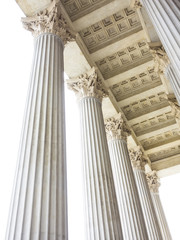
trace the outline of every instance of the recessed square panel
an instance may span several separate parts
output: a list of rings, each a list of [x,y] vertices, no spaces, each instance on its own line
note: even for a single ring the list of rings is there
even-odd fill
[[[118,34],[116,28],[112,27],[110,28],[109,29],[108,27],[107,32],[109,36],[117,35]]]

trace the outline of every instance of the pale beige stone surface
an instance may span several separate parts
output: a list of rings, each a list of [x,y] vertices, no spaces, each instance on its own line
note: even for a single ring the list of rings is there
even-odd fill
[[[112,116],[116,113],[121,112],[132,132],[132,137],[128,137],[128,145],[141,145],[147,155],[149,163],[152,162],[152,168],[154,167],[160,171],[168,166],[172,167],[178,164],[178,157],[180,153],[180,137],[177,116],[172,114],[173,110],[171,105],[168,101],[168,95],[172,94],[177,85],[171,87],[168,77],[164,75],[164,69],[169,62],[169,60],[162,46],[165,42],[160,43],[158,35],[146,11],[145,6],[137,8],[140,4],[136,1],[117,0],[113,1],[99,0],[95,2],[90,0],[85,0],[82,4],[81,0],[63,1],[61,3],[62,12],[70,28],[76,34],[76,42],[72,42],[66,45],[64,53],[65,65],[65,71],[70,78],[74,78],[88,71],[92,66],[96,67],[98,75],[102,82],[109,92],[109,98],[103,100],[103,110],[104,118],[108,118]],[[28,0],[22,0],[17,2],[23,11],[29,16],[35,14],[39,9],[43,10],[50,2],[45,0],[38,1]],[[167,163],[172,156],[174,160],[169,166]],[[168,76],[172,75],[172,68],[171,71]],[[166,150],[168,150],[168,154],[166,158]],[[155,142],[150,144],[149,140]]]

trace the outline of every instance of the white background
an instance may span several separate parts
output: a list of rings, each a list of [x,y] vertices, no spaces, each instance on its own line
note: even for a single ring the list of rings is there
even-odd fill
[[[0,239],[4,240],[7,222],[12,188],[18,152],[20,136],[29,78],[33,51],[33,38],[30,33],[23,29],[20,20],[23,15],[15,1],[6,0],[1,2],[1,7],[0,22],[1,26],[0,49],[0,136],[0,158],[1,162],[0,169]],[[74,94],[66,89],[66,108],[67,130],[67,148],[68,170],[68,189],[69,211],[69,240],[86,240],[84,234],[83,203],[81,167],[79,127],[78,110]],[[174,240],[180,240],[180,235],[179,219],[180,217],[180,193],[179,189],[180,177],[180,173],[169,177],[161,179],[162,185],[160,189],[160,193],[171,231]]]

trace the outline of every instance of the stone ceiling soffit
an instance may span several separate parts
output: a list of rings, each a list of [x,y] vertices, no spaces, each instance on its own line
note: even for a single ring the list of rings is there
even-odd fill
[[[175,120],[174,116],[171,111],[169,112],[163,113],[140,122],[135,124],[131,126],[138,137],[152,132],[152,131],[156,131],[162,128],[164,128],[168,126],[176,124],[176,120]]]
[[[72,22],[75,28],[78,32],[101,20],[112,15],[117,12],[128,7],[129,5],[129,1],[127,0],[126,1],[122,0],[114,0],[112,1],[104,1],[109,4],[104,5],[102,4],[101,8],[95,8],[93,12],[89,11],[87,13],[85,16],[82,16],[78,19]],[[107,10],[108,8],[108,12]]]
[[[118,74],[117,75],[110,78],[105,81],[108,87],[110,87],[115,84],[118,84],[119,82],[125,80],[123,79],[127,79],[135,76],[136,75],[141,74],[143,72],[147,71],[147,69],[152,69],[154,66],[154,61],[152,60],[148,62],[141,65],[141,67],[137,66],[139,67],[134,67],[134,68],[122,73]]]
[[[159,151],[155,153],[149,154],[148,156],[150,159],[152,163],[157,162],[155,161],[164,160],[165,162],[165,159],[176,156],[176,155],[180,156],[180,144],[173,147],[170,147],[166,149]],[[179,160],[179,165],[180,163],[180,158]]]
[[[89,13],[90,13],[104,6],[113,1],[114,0],[61,0],[62,3],[72,21],[74,21],[80,18],[81,18]]]
[[[149,154],[155,153],[160,151],[165,150],[169,148],[174,147],[180,145],[180,139],[172,141],[171,141],[167,143],[162,144],[164,145],[156,146],[147,150],[145,150],[146,155],[151,155]]]
[[[141,23],[137,14],[133,9],[127,8],[117,12],[110,16],[80,31],[79,33],[83,40],[90,53],[96,52],[96,51],[127,37],[142,30],[142,28]]]
[[[158,175],[160,178],[165,177],[176,174],[176,173],[180,173],[180,154],[178,155],[177,155],[173,157],[167,158],[163,160],[157,161],[153,163],[152,164],[152,169],[157,171]]]
[[[123,72],[127,71],[132,68],[136,67],[144,63],[152,60],[152,57],[149,51],[147,44],[145,40],[143,40],[135,43],[124,49],[118,49],[115,53],[108,56],[96,62],[96,64],[101,72],[105,80],[106,79],[107,79]]]
[[[102,58],[106,58],[106,56],[111,55],[113,55],[117,50],[128,48],[130,43],[135,43],[139,41],[143,41],[145,38],[144,32],[145,31],[141,30],[139,32],[132,34],[122,39],[117,39],[119,40],[95,52],[90,55],[91,57],[95,62],[101,60]]]
[[[26,16],[30,17],[31,16],[32,16],[42,10],[43,10],[49,6],[49,4],[53,1],[49,0],[25,0],[27,1],[23,0],[16,0],[17,3]]]
[[[168,121],[163,124],[160,124],[151,128],[151,130],[152,131],[147,131],[150,130],[150,127],[146,132],[146,129],[144,129],[143,133],[145,133],[138,136],[137,137],[139,141],[142,141],[148,139],[167,132],[178,128],[179,127],[178,124],[177,124],[175,119],[170,120],[172,121]]]
[[[128,99],[128,100],[130,103],[129,98],[135,95],[140,94],[152,88],[154,88],[161,85],[162,84],[161,80],[159,76],[154,70],[155,69],[151,68],[145,71],[138,74],[130,78],[119,81],[120,82],[111,86],[110,87],[110,88],[117,102],[122,101],[120,100]]]
[[[175,141],[180,141],[180,130],[179,128],[175,128],[175,129],[168,131],[164,133],[162,133],[153,137],[151,137],[141,141],[142,147],[143,145],[144,150],[150,150],[148,149],[159,147],[163,145],[171,143]]]
[[[168,103],[166,94],[164,92],[160,92],[144,98],[140,100],[132,102],[131,103],[127,105],[122,107],[122,111],[123,111],[125,115],[128,120],[139,117],[139,116],[147,114],[165,107],[169,106],[169,103]]]
[[[162,92],[166,94],[164,86],[161,83],[160,85],[153,88],[149,88],[148,90],[140,92],[141,93],[136,94],[135,93],[134,91],[134,95],[130,96],[129,97],[129,98],[124,99],[118,102],[118,106],[122,108],[125,106],[135,102],[140,101],[143,99],[148,98],[154,95],[156,95],[162,93]],[[137,91],[135,92],[137,93]]]
[[[152,118],[157,116],[171,111],[171,107],[169,105],[165,107],[162,107],[162,108],[146,114],[140,116],[136,118],[132,119],[128,121],[129,125],[131,126],[140,122],[145,121],[148,119]]]

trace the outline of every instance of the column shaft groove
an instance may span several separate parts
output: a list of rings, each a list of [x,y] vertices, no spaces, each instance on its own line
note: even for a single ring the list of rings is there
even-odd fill
[[[11,240],[18,240],[22,239],[29,240],[45,240],[68,239],[67,228],[67,206],[66,167],[65,144],[65,118],[64,107],[63,46],[61,39],[55,35],[51,34],[41,34],[35,41],[35,48],[30,83],[23,128],[19,154],[19,165],[18,165],[9,223],[7,231],[6,239]]]
[[[88,240],[109,240],[122,239],[122,236],[118,209],[113,180],[112,172],[110,162],[106,137],[103,120],[101,105],[100,101],[93,97],[86,97],[81,99],[79,103],[81,125],[82,129],[81,133],[82,143],[84,169],[86,209],[87,228],[88,234]]]
[[[144,217],[147,231],[149,239],[160,240],[162,240],[162,237],[158,221],[154,207],[150,192],[146,178],[145,174],[143,170],[134,169],[134,173],[136,181],[139,194],[139,196]]]
[[[141,208],[136,185],[132,168],[130,161],[128,152],[127,147],[127,143],[123,140],[117,139],[115,140],[110,140],[108,141],[112,167],[115,184],[116,191],[118,203],[120,214],[123,236],[125,240],[141,240],[148,239],[145,225]]]

